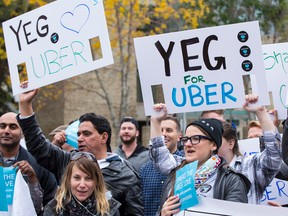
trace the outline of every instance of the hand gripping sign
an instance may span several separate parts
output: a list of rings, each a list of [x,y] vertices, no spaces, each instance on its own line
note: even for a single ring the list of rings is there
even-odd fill
[[[69,78],[113,63],[113,59],[105,17],[103,2],[100,0],[59,0],[7,21],[3,23],[3,27],[9,67],[12,83],[13,95],[43,86]],[[19,87],[21,81],[25,81],[28,79],[29,83],[29,87],[24,90]],[[27,75],[22,75],[26,73],[22,73],[27,71]],[[24,76],[24,80],[19,79]]]
[[[162,89],[165,103],[170,113],[176,113],[216,109],[237,108],[241,107],[245,101],[245,87],[244,83],[251,83],[252,93],[259,95],[259,104],[267,106],[270,102],[267,87],[264,66],[260,33],[258,21],[244,23],[191,30],[144,37],[134,39],[136,55],[146,115],[151,115],[153,112],[153,105],[155,102],[153,88],[158,86]]]

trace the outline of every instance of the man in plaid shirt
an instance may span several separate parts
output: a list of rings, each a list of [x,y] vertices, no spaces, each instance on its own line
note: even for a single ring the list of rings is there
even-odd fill
[[[156,213],[159,207],[162,189],[164,183],[167,177],[168,176],[163,174],[155,168],[151,160],[141,168],[140,173],[141,180],[143,189],[143,194],[144,212],[145,216],[154,216]],[[161,125],[161,129],[165,144],[171,154],[179,155],[183,156],[185,152],[177,150],[177,144],[181,136],[182,137],[180,124],[177,118],[172,116],[167,116],[163,119],[158,121]]]

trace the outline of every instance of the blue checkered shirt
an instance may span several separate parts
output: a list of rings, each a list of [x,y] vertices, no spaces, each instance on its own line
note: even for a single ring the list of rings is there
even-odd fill
[[[167,175],[161,174],[161,172],[157,170],[154,166],[152,161],[150,160],[141,168],[140,172],[140,176],[142,184],[143,191],[142,196],[143,194],[144,214],[146,216],[155,216],[160,204],[161,194],[163,185],[167,177]],[[178,150],[173,154],[178,155],[182,155],[183,157],[184,152]]]

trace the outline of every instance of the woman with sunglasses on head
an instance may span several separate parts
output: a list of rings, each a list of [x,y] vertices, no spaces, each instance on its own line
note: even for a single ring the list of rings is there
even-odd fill
[[[120,215],[118,209],[121,204],[112,198],[107,192],[103,176],[94,155],[87,152],[78,152],[71,157],[71,161],[67,166],[63,175],[62,180],[54,199],[45,206],[44,212],[44,216],[50,216],[54,215],[61,216],[98,216],[105,216],[112,215],[116,216]]]
[[[173,194],[175,179],[175,172],[187,164],[198,160],[198,165],[195,177],[195,185],[196,193],[200,196],[224,200],[230,201],[247,203],[248,201],[247,194],[250,188],[250,182],[244,175],[237,173],[230,168],[225,160],[217,155],[218,150],[222,143],[222,139],[223,129],[221,121],[217,119],[203,119],[194,121],[187,125],[184,136],[180,139],[182,144],[184,145],[185,158],[175,158],[174,164],[168,159],[166,157],[174,159],[169,153],[165,145],[165,142],[161,136],[159,124],[161,121],[161,117],[151,118],[151,136],[152,148],[150,149],[150,153],[155,164],[159,169],[160,163],[169,173],[168,178],[164,184],[160,204],[160,208],[157,214],[164,216],[169,216],[179,212],[181,203],[177,194]],[[157,104],[154,108],[155,111],[164,111],[163,117],[168,113],[164,104]]]

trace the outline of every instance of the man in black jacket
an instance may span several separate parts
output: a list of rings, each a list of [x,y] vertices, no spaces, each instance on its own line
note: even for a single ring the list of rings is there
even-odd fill
[[[22,137],[22,132],[20,127],[16,119],[16,114],[11,112],[3,114],[0,118],[0,164],[5,167],[8,167],[13,165],[19,161],[27,161],[33,169],[43,190],[44,191],[43,198],[43,205],[45,205],[54,197],[57,187],[57,183],[55,178],[53,174],[39,165],[36,161],[34,157],[25,149],[20,145],[20,141]],[[31,172],[27,172],[27,179],[25,175],[24,176],[25,180],[29,183],[30,179],[30,175],[33,171]]]
[[[78,131],[78,150],[81,152],[89,152],[95,155],[102,172],[108,190],[111,191],[113,198],[120,202],[122,204],[119,210],[121,215],[139,216],[144,214],[142,199],[140,178],[135,170],[130,163],[122,159],[116,154],[110,153],[111,129],[110,125],[107,119],[99,115],[92,113],[83,114],[79,119],[80,123]],[[27,148],[32,155],[37,159],[37,162],[52,172],[56,176],[57,180],[60,180],[66,166],[69,162],[75,151],[67,152],[52,144],[43,134],[37,122],[33,112],[32,103],[33,98],[37,95],[38,90],[34,90],[20,95],[20,107],[21,113],[17,117],[19,123],[22,128],[25,137]]]

